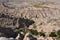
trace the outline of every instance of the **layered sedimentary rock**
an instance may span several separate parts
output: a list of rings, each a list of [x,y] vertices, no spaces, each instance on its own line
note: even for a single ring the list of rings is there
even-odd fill
[[[26,26],[26,27],[28,27],[29,29],[34,29],[37,30],[38,32],[41,32],[42,31],[46,32],[46,37],[49,33],[53,31],[56,31],[60,29],[59,25],[60,26],[60,9],[57,8],[53,8],[53,7],[40,7],[40,8],[37,8],[31,5],[26,3],[26,2],[22,3],[22,5],[21,4],[16,4],[14,3],[14,5],[12,5],[11,4],[9,5],[9,3],[7,4],[6,3],[2,3],[0,4],[0,26],[5,29],[5,28],[12,28],[13,30],[14,28],[21,28],[22,27],[22,28]],[[40,40],[42,38],[43,40],[45,40],[43,37],[40,37],[34,40]],[[48,40],[50,40],[50,39],[53,40],[52,38],[49,37],[46,38],[46,40],[48,39]],[[28,40],[29,38],[25,37],[25,39],[27,38]],[[34,26],[37,26],[34,28]],[[3,33],[6,33],[3,31]],[[9,34],[9,32],[7,34]],[[33,21],[30,20],[33,20]],[[16,5],[18,5],[16,6]],[[34,25],[34,24],[36,24]],[[24,4],[24,5],[23,4]],[[46,6],[46,5],[45,5]],[[18,7],[17,7],[18,6]],[[32,22],[32,23],[31,23]],[[33,24],[33,25],[32,25]],[[5,27],[5,28],[4,27]],[[2,30],[2,29],[1,29]],[[32,40],[32,39],[31,40]]]
[[[21,8],[13,8],[9,6],[6,5],[6,7],[5,5],[4,3],[3,7],[4,9],[1,9],[4,11],[9,13],[7,14],[13,15],[11,16],[22,17],[33,18],[33,17],[37,18],[35,17],[42,18],[46,17],[44,18],[48,17],[52,18],[56,18],[60,17],[59,14],[60,16],[60,9],[56,8],[52,8],[48,7],[47,8],[43,7],[45,8],[40,8],[30,7],[24,8],[24,6],[21,10]],[[4,5],[5,7],[7,8],[4,8]]]
[[[44,24],[44,25],[49,26],[49,25],[52,25],[54,23],[50,21],[54,21],[56,19],[58,20],[60,17],[59,15],[60,15],[60,9],[57,8],[43,7],[43,8],[36,8],[37,7],[29,6],[26,8],[26,7],[23,7],[23,8],[18,8],[18,7],[13,8],[12,6],[10,6],[4,3],[1,3],[1,5],[0,5],[0,9],[3,8],[0,13],[4,13],[5,15],[9,15],[10,17],[13,17],[13,18],[16,17],[16,18],[20,18],[21,17],[21,18],[28,18],[28,19],[31,19],[34,20],[36,25],[38,26],[38,24],[40,24],[42,20]],[[9,19],[8,17],[6,20],[9,19],[8,21],[9,23],[13,24],[12,21],[14,21],[14,19]],[[52,24],[48,24],[48,23],[52,23]],[[54,28],[55,26],[51,27]],[[42,29],[45,27],[42,27]],[[1,21],[2,19],[0,19]],[[11,21],[9,22],[9,20]],[[41,20],[40,22],[39,20]],[[5,19],[4,19],[5,20]],[[10,25],[11,26],[11,25]]]

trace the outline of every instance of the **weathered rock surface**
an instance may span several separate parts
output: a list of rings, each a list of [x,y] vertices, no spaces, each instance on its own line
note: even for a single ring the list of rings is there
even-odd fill
[[[37,40],[37,38],[33,37],[31,34],[27,33],[24,38],[23,40]]]
[[[17,39],[12,38],[0,37],[0,40],[15,40]]]
[[[45,1],[37,0],[37,2],[39,2],[40,3],[40,1],[41,1],[41,4],[43,2],[43,3],[46,3],[43,5],[43,7],[37,8],[32,5],[31,5],[31,2],[33,2],[33,1],[36,2],[36,0],[35,1],[34,0],[32,1],[32,0],[29,1],[29,0],[19,0],[19,1],[16,1],[16,0],[8,0],[8,1],[7,0],[4,1],[4,0],[0,0],[1,2],[0,2],[0,25],[1,27],[0,27],[0,35],[1,37],[14,37],[14,38],[17,36],[15,33],[12,29],[15,29],[15,28],[22,28],[25,27],[25,26],[28,27],[29,29],[34,29],[37,30],[39,32],[43,31],[46,32],[47,36],[48,34],[53,31],[57,31],[57,30],[60,30],[60,9],[59,8],[60,8],[60,3],[58,1],[55,0],[55,1],[52,1],[52,0],[49,1],[46,1],[46,2]],[[29,37],[28,37],[25,35],[25,37],[23,37],[24,38],[24,40],[55,40],[51,37],[44,38],[44,37],[38,37],[38,38],[33,37],[30,34]],[[34,26],[32,24],[36,24]],[[50,3],[50,2],[53,2],[53,3]],[[35,28],[33,27],[36,26]],[[22,37],[20,39],[23,40],[23,39],[21,39]],[[33,20],[32,22],[31,20]],[[4,40],[3,38],[2,40]],[[8,40],[7,38],[6,40]],[[49,2],[47,3],[47,2]],[[47,6],[45,7],[45,6]],[[7,35],[9,35],[7,36]],[[16,35],[14,36],[14,35]],[[24,36],[24,35],[23,35]]]
[[[15,38],[17,35],[18,34],[11,29],[9,28],[0,27],[0,37],[7,37],[7,38],[11,37]]]

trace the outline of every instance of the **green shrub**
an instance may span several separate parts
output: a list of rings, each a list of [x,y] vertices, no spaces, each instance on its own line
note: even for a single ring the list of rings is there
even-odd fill
[[[37,30],[30,29],[30,33],[34,35],[38,35],[38,34]]]
[[[19,33],[23,32],[25,34],[29,32],[29,29],[25,28],[18,28],[20,29],[15,29],[14,31]]]
[[[57,37],[56,33],[54,32],[52,32],[48,35],[51,37]]]
[[[60,30],[57,31],[57,35],[60,39]]]
[[[39,32],[39,35],[45,37],[45,33],[43,32]]]

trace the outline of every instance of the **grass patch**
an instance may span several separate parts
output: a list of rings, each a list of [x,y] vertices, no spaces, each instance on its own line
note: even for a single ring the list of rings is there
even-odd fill
[[[35,3],[32,3],[33,6],[37,8],[46,8],[48,7],[44,6],[44,4],[40,3],[33,2]]]

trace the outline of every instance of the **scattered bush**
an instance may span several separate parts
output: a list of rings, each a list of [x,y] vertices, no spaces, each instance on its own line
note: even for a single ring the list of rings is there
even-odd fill
[[[29,29],[21,28],[19,30],[18,28],[16,32],[20,33],[23,32],[25,34],[29,32]]]
[[[60,39],[60,30],[57,31],[57,35]]]
[[[56,33],[54,32],[52,32],[48,35],[51,37],[57,37]]]
[[[45,37],[45,33],[43,32],[39,32],[39,35]]]
[[[37,30],[30,29],[30,31],[29,29],[30,33],[34,35],[38,35],[38,34]]]

